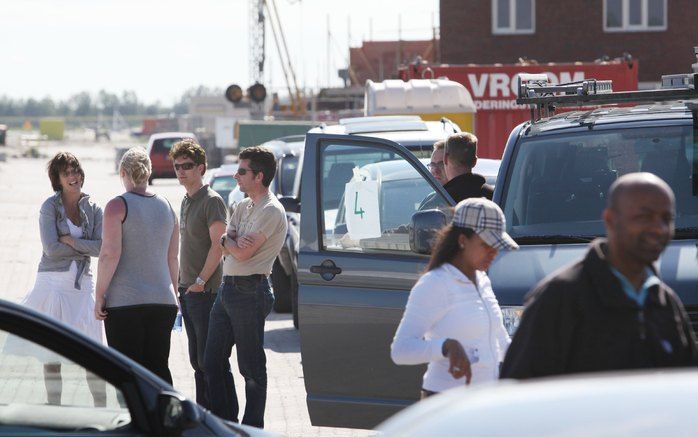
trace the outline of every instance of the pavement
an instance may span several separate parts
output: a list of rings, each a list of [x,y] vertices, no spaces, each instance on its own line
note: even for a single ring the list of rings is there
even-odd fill
[[[21,145],[18,137],[9,136],[8,146],[0,148],[6,159],[0,159],[0,277],[5,278],[5,286],[0,289],[0,298],[18,303],[33,286],[42,250],[38,229],[38,214],[41,203],[53,193],[45,170],[47,162],[58,151],[65,150],[74,153],[80,160],[86,174],[84,189],[98,204],[104,206],[109,199],[124,191],[114,170],[115,148],[142,144],[127,137],[114,137],[112,142],[95,142],[88,132],[69,132],[70,137],[60,142],[40,142],[29,145]],[[314,427],[310,423],[305,400],[306,396],[300,350],[300,335],[293,327],[291,315],[271,313],[266,323],[265,346],[268,364],[268,394],[265,421],[266,429],[283,436],[371,436],[371,431],[340,428]],[[189,364],[186,332],[172,332],[169,364],[176,389],[193,400],[195,394],[193,372]],[[156,180],[151,190],[167,198],[178,212],[184,190],[175,179]],[[244,387],[242,377],[234,371],[236,387]],[[9,388],[0,383],[0,399]],[[238,369],[234,353],[231,359],[232,369]],[[96,274],[96,259],[93,259],[93,268]],[[245,399],[240,399],[242,411]],[[237,389],[239,396],[244,390]]]

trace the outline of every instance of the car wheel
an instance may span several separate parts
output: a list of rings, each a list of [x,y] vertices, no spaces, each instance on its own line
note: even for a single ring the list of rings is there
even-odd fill
[[[272,270],[272,282],[274,297],[274,310],[278,313],[287,313],[291,312],[291,283],[290,278],[286,274],[278,260],[275,259]]]

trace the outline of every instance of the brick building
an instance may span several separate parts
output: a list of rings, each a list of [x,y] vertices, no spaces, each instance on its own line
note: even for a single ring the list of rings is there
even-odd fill
[[[430,62],[438,62],[439,44],[438,38],[433,40],[409,41],[364,41],[361,47],[350,48],[350,61],[351,71],[350,76],[351,84],[363,86],[367,79],[378,81],[397,77],[398,66],[412,61],[418,56]]]
[[[521,57],[547,62],[591,61],[603,56],[618,57],[627,52],[640,61],[639,78],[641,82],[656,82],[664,74],[689,72],[695,59],[693,46],[698,46],[698,35],[694,29],[698,20],[698,0],[440,0],[441,62],[454,64],[475,63],[481,64],[502,63],[514,63]]]

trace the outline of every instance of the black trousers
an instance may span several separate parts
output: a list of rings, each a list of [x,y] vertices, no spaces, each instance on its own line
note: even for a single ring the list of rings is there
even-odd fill
[[[170,337],[178,307],[170,305],[144,305],[126,307],[108,308],[105,323],[105,329],[108,345],[137,362],[170,384],[172,384],[172,379],[168,364],[170,348]]]

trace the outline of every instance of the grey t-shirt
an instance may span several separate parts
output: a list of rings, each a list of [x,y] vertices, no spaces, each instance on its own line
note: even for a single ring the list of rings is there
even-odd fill
[[[196,277],[201,273],[211,246],[209,227],[218,220],[226,224],[227,214],[226,206],[221,196],[207,185],[205,185],[192,196],[185,195],[182,201],[180,216],[180,258],[179,287],[188,287],[195,283]],[[220,263],[203,288],[208,291],[216,292],[222,281],[222,269]]]

